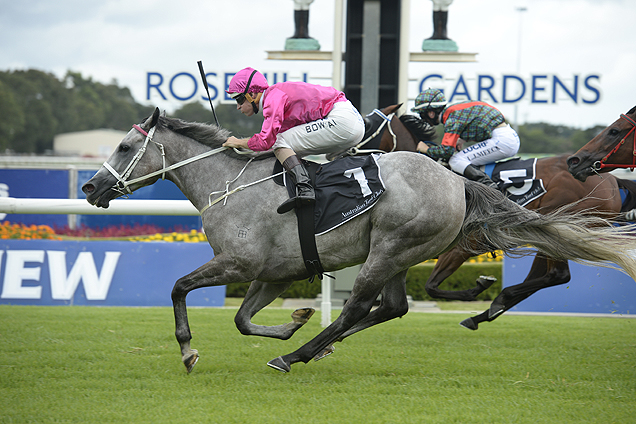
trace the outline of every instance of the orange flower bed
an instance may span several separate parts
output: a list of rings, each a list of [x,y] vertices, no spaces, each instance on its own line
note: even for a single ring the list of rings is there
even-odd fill
[[[35,224],[28,226],[17,223],[5,222],[0,225],[0,239],[14,239],[37,240],[41,239],[60,240],[62,239],[57,236],[52,228],[46,225],[35,225]]]

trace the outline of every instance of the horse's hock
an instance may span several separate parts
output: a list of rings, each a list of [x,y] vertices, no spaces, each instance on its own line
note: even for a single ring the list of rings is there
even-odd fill
[[[327,273],[333,276],[331,287],[331,302],[332,308],[341,309],[350,296],[357,276],[361,269],[362,265],[358,265],[333,272]],[[319,293],[315,299],[315,307],[320,308],[322,304],[322,294]],[[413,301],[412,296],[407,296],[410,310],[415,307],[417,302]],[[377,298],[381,300],[381,295]],[[287,305],[291,306],[289,301]],[[325,279],[330,277],[324,276]],[[306,301],[303,303],[306,305]]]

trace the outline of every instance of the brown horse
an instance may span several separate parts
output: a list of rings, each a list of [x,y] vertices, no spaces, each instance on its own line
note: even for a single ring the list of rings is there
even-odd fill
[[[346,156],[350,156],[373,153],[385,153],[395,151],[408,151],[415,152],[418,141],[422,140],[430,144],[435,134],[435,129],[418,118],[412,115],[402,115],[399,119],[395,119],[396,112],[403,104],[398,104],[379,109],[364,117],[365,125],[365,134],[361,142],[351,148],[341,152],[327,155],[327,159],[332,160]]]
[[[623,180],[611,175],[604,177],[594,174],[584,181],[576,180],[568,170],[568,155],[558,156],[538,159],[536,165],[536,178],[542,179],[546,193],[541,197],[524,206],[543,214],[549,213],[568,205],[570,212],[586,211],[608,218],[618,217],[619,213],[633,208],[636,201],[636,183],[630,180]],[[462,321],[461,325],[475,331],[479,323],[492,320],[541,289],[570,282],[570,269],[567,261],[556,260],[537,254],[527,277],[522,283],[505,288],[492,303],[489,309],[481,314]],[[475,300],[476,296],[492,285],[495,281],[479,278],[474,289],[459,291],[440,290],[439,285],[473,255],[457,247],[440,256],[426,284],[426,293],[435,298],[469,301]],[[420,120],[412,115],[403,115],[397,120],[393,120],[392,129],[407,140],[399,139],[398,146],[413,146],[404,150],[414,151],[418,141],[432,134]],[[594,140],[607,133],[615,137],[617,133],[627,134],[628,129],[626,123],[617,121]],[[623,205],[620,190],[630,194],[626,198],[632,203]],[[406,132],[401,130],[403,125],[412,131]],[[384,134],[383,140],[391,138]],[[413,134],[419,132],[419,137]]]
[[[584,181],[590,176],[611,171],[618,168],[636,168],[636,106],[626,113],[622,115],[613,123],[607,127],[598,135],[579,150],[567,160],[568,168],[571,174],[579,180]]]

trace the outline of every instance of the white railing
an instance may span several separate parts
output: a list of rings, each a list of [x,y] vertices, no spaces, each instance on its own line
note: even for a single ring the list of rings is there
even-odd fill
[[[89,215],[162,215],[197,216],[200,212],[187,200],[143,200],[119,199],[110,201],[110,205],[107,209],[99,208],[89,204],[85,199],[44,199],[0,197],[0,213],[13,214],[66,214]],[[330,277],[325,277],[322,281],[321,323],[324,328],[331,323],[331,281]]]
[[[54,199],[22,198],[0,197],[0,213],[13,214],[67,214],[90,215],[160,215],[193,216],[199,215],[198,210],[187,200],[144,200],[120,199],[111,201],[109,208],[105,209],[91,205],[84,199]]]

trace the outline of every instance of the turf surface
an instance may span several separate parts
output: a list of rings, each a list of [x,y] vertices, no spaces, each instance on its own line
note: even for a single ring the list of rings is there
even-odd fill
[[[0,306],[0,422],[162,423],[183,422],[229,423],[556,423],[627,423],[636,421],[636,319],[516,316],[504,316],[472,333],[457,324],[470,314],[409,313],[404,317],[360,333],[337,345],[336,353],[321,361],[293,365],[289,375],[274,371],[265,365],[268,360],[296,349],[320,331],[318,315],[288,341],[241,336],[234,326],[232,309],[190,309],[189,314],[194,346],[202,357],[189,376],[181,363],[171,308],[44,307]],[[274,325],[289,321],[290,310],[266,309],[254,319],[258,324]]]

